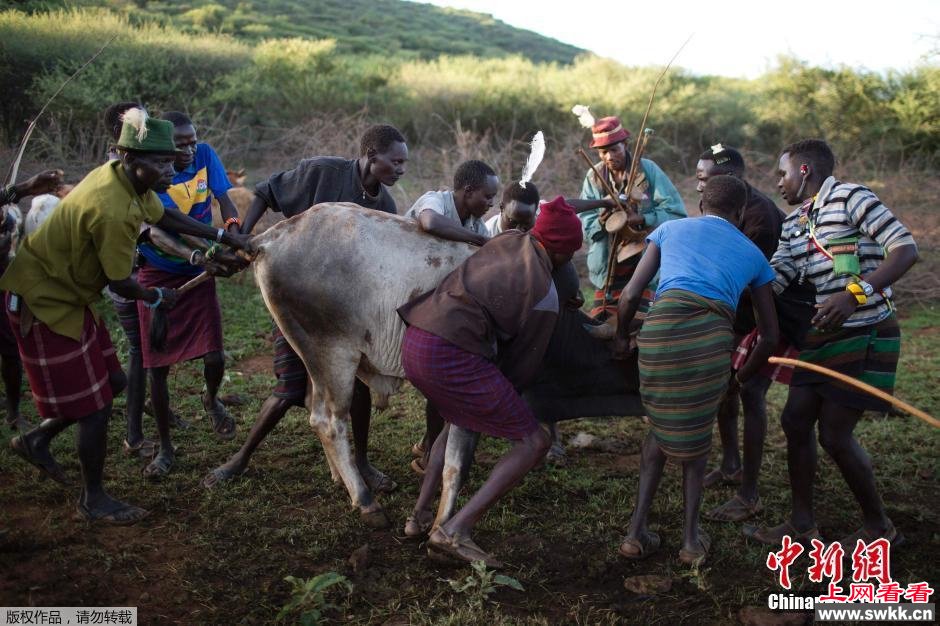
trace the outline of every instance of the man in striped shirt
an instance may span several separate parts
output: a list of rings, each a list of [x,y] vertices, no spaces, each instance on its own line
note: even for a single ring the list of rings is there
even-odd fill
[[[776,273],[774,288],[778,294],[794,281],[815,287],[817,308],[799,360],[820,364],[873,385],[891,394],[893,390],[901,337],[890,296],[890,288],[916,261],[919,253],[911,234],[869,188],[839,181],[832,176],[835,158],[825,141],[809,139],[786,146],[779,161],[779,188],[788,205],[798,207],[784,220],[779,246],[771,261]],[[819,535],[813,512],[812,494],[816,465],[816,440],[813,426],[819,421],[819,442],[835,462],[862,510],[864,524],[856,533],[840,541],[847,552],[855,547],[857,538],[869,542],[882,537],[894,543],[902,538],[886,514],[875,484],[870,458],[853,436],[855,426],[865,410],[885,411],[888,404],[825,377],[801,369],[794,373],[781,422],[787,438],[789,476],[792,492],[792,509],[789,521],[772,528],[745,527],[745,534],[763,543],[779,544],[784,534],[804,543]]]

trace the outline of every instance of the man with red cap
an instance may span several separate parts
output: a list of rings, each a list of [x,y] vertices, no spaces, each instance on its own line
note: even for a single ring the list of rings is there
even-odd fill
[[[594,307],[591,312],[592,316],[604,319],[615,313],[620,292],[630,279],[640,258],[639,253],[614,265],[614,276],[609,287],[610,293],[604,294],[610,253],[609,236],[604,227],[606,213],[596,209],[580,213],[585,238],[589,243],[587,262],[590,280],[596,289]],[[674,185],[658,165],[649,159],[641,158],[633,195],[642,195],[638,208],[638,214],[630,215],[629,224],[639,229],[652,229],[669,220],[687,217],[683,201]],[[615,116],[600,118],[592,126],[592,147],[597,150],[600,160],[594,167],[610,188],[624,193],[633,158],[626,144],[630,134]],[[587,170],[582,187],[581,199],[599,200],[608,195],[604,185],[593,170]]]
[[[569,261],[582,244],[581,227],[573,208],[561,197],[543,205],[532,231],[510,230],[488,241],[481,249],[450,273],[437,288],[400,307],[399,314],[408,326],[402,345],[402,364],[408,379],[433,403],[448,424],[434,444],[418,501],[406,528],[409,536],[418,536],[431,529],[431,501],[445,476],[465,475],[465,468],[450,467],[472,457],[472,452],[458,460],[449,453],[445,470],[445,448],[450,450],[456,440],[475,440],[480,432],[510,440],[513,445],[500,460],[482,487],[452,518],[439,521],[429,538],[429,551],[467,561],[483,560],[495,567],[499,563],[471,540],[471,532],[480,518],[544,456],[550,441],[518,391],[536,377],[557,319],[559,303],[551,271]]]

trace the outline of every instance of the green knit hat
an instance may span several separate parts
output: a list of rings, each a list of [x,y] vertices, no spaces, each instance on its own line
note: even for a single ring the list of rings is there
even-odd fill
[[[142,108],[132,108],[125,112],[122,118],[123,124],[117,146],[123,148],[140,152],[163,153],[176,153],[177,149],[173,140],[173,133],[174,127],[171,122],[150,117]]]

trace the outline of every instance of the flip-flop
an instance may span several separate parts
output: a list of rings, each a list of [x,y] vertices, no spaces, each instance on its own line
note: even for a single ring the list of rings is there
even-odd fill
[[[723,504],[709,511],[702,516],[709,520],[721,522],[742,522],[756,515],[762,511],[763,507],[759,498],[755,502],[751,503],[747,501],[738,494]]]
[[[131,525],[136,523],[149,516],[149,511],[135,506],[126,504],[122,507],[112,512],[97,516],[93,515],[83,503],[77,504],[77,512],[79,517],[90,523],[98,522],[102,522],[114,525]]]
[[[740,485],[743,479],[743,468],[739,468],[730,474],[726,474],[722,469],[716,468],[706,474],[703,480],[703,487],[708,488],[717,485],[727,486]]]
[[[137,456],[144,459],[150,459],[158,453],[159,449],[159,442],[144,438],[136,445],[132,445],[125,439],[123,442],[123,452],[125,456]]]
[[[697,566],[702,564],[706,559],[711,546],[711,542],[710,538],[701,528],[698,533],[698,549],[692,550],[688,550],[684,548],[680,549],[678,559],[681,563],[691,566]]]
[[[41,471],[41,475],[65,486],[72,486],[63,469],[54,459],[49,463],[44,463],[34,457],[33,452],[28,440],[25,436],[17,436],[10,440],[10,447],[14,453]]]
[[[216,398],[213,407],[206,411],[210,421],[214,433],[222,440],[230,440],[235,437],[237,428],[235,419],[227,410],[224,404]]]
[[[633,560],[641,560],[647,558],[659,550],[661,543],[661,538],[657,533],[650,531],[646,531],[639,539],[628,537],[624,539],[617,552],[625,558]]]
[[[161,478],[169,474],[169,472],[175,460],[170,460],[165,457],[158,454],[142,469],[142,474],[145,478],[152,479],[156,479]]]
[[[487,567],[494,569],[503,568],[503,563],[485,551],[469,537],[449,536],[443,528],[439,526],[431,534],[428,541],[429,556],[435,555],[470,563],[477,561],[483,561]]]
[[[415,458],[420,458],[424,456],[425,452],[423,441],[420,441],[412,445],[411,452],[412,456],[417,457]]]
[[[823,540],[817,528],[814,527],[804,532],[800,532],[796,530],[790,521],[784,523],[774,527],[759,527],[751,525],[744,525],[742,531],[745,537],[766,545],[776,546],[780,546],[784,536],[789,535],[793,541],[799,542],[806,547],[810,545],[812,539]]]
[[[248,470],[246,469],[239,472],[225,470],[220,467],[217,467],[210,471],[204,478],[201,484],[205,489],[211,489],[219,484],[229,482],[238,477],[244,475]]]

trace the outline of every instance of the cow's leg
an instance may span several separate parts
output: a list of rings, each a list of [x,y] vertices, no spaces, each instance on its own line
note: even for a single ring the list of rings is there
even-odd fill
[[[458,427],[452,424],[448,426],[448,432],[442,476],[442,492],[436,517],[433,526],[436,527],[446,522],[453,514],[455,510],[457,497],[462,486],[467,479],[479,438],[479,433]]]
[[[355,463],[349,440],[350,412],[355,377],[361,354],[340,343],[332,345],[320,338],[311,337],[301,329],[292,326],[282,328],[303,359],[312,380],[311,393],[308,400],[311,412],[310,423],[319,437],[333,475],[339,475],[349,493],[353,506],[359,508],[363,522],[372,527],[386,527],[390,523],[381,506],[374,498]]]

